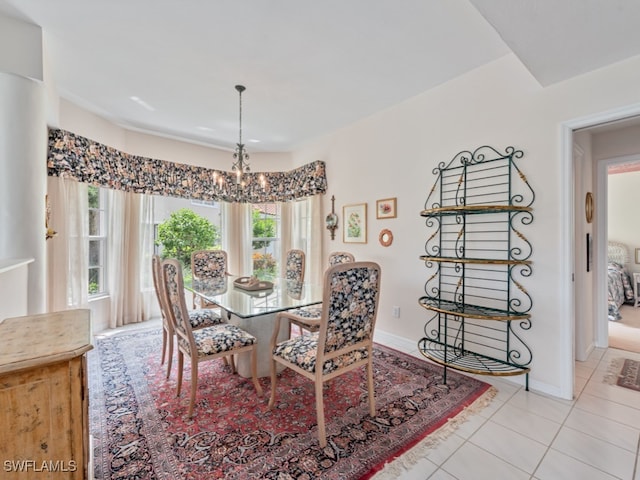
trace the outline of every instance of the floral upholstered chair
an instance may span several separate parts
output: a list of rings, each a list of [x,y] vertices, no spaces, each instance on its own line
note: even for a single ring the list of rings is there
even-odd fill
[[[193,279],[207,280],[220,279],[227,275],[227,255],[226,251],[220,250],[200,250],[192,253],[191,258],[191,266]],[[208,302],[193,292],[193,308],[196,308],[196,305],[199,301],[201,308],[216,306],[215,303]]]
[[[301,298],[304,279],[305,267],[305,254],[303,250],[293,249],[287,252],[286,259],[284,277],[287,283],[287,293],[291,296],[297,298]],[[292,325],[297,325],[301,333],[303,329],[307,329],[314,328],[309,326],[303,321],[307,312],[302,308],[297,308],[295,312],[287,317],[290,321],[290,334]],[[316,308],[310,315],[312,319],[319,320],[319,314]]]
[[[171,322],[171,318],[167,311],[168,309],[165,289],[161,269],[161,258],[157,255],[152,255],[152,276],[156,295],[160,308],[163,326],[163,340],[161,362],[161,366],[167,358],[167,379],[170,376],[172,363],[175,328]],[[188,312],[189,320],[193,330],[226,322],[217,311],[213,309],[196,309]]]
[[[200,362],[221,358],[247,352],[251,354],[251,365],[252,381],[258,395],[262,395],[262,390],[257,378],[256,340],[254,336],[234,325],[225,323],[194,330],[191,326],[186,305],[181,264],[176,260],[169,259],[162,262],[162,270],[168,304],[168,310],[175,328],[178,348],[178,363],[177,396],[181,393],[184,359],[185,355],[191,361],[191,389],[188,416],[193,416],[198,379],[198,366]]]
[[[348,252],[337,251],[330,253],[328,259],[329,267],[343,263],[352,262],[356,261],[354,255]]]
[[[305,255],[304,251],[297,249],[292,249],[287,252],[286,257],[285,269],[284,276],[287,281],[292,282],[304,282],[305,266]]]
[[[322,310],[322,304],[318,304],[289,310],[284,314],[289,320],[291,325],[297,326],[301,334],[304,334],[304,331],[317,331],[319,327],[319,323]],[[347,263],[356,261],[354,255],[348,252],[337,251],[329,254],[328,261],[330,267],[340,264]]]
[[[283,312],[277,315],[270,346],[272,354],[271,359],[271,393],[269,403],[269,409],[275,406],[277,383],[277,364],[283,365],[315,382],[317,423],[319,444],[323,447],[327,445],[324,414],[323,384],[330,379],[362,366],[366,366],[369,412],[371,416],[375,416],[375,399],[372,362],[373,336],[377,314],[381,273],[379,265],[373,262],[353,262],[337,265],[328,269],[324,276],[323,307],[318,331],[302,336],[295,337],[278,343],[277,338],[281,321],[284,317]]]

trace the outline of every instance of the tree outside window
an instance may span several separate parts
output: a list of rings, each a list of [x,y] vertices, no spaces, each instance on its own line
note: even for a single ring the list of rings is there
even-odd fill
[[[169,218],[158,225],[156,245],[162,245],[161,258],[174,258],[180,261],[185,270],[190,270],[192,252],[200,250],[219,248],[220,234],[217,227],[206,218],[187,208],[182,208],[170,214]]]
[[[254,204],[252,214],[252,246],[253,274],[259,278],[265,280],[269,280],[277,277],[279,258],[278,251],[279,237],[278,239],[279,215],[279,209],[277,204]]]

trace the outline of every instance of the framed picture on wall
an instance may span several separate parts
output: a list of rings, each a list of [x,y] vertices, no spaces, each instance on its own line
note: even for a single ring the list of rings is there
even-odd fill
[[[378,219],[393,218],[397,217],[396,206],[397,199],[395,198],[382,199],[376,201],[376,218]]]
[[[367,243],[367,203],[362,203],[343,206],[343,243]]]

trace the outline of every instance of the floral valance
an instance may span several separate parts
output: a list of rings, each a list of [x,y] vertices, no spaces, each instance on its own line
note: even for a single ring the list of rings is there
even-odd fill
[[[236,184],[236,175],[230,172],[154,159],[128,154],[91,140],[60,129],[49,129],[48,162],[48,175],[70,177],[82,182],[98,186],[138,193],[206,200],[258,203],[294,200],[326,192],[327,185],[324,162],[316,161],[287,172],[248,173],[243,176],[243,185]]]

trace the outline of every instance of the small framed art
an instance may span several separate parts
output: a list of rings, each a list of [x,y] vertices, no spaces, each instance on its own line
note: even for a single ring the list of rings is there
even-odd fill
[[[397,200],[394,196],[394,198],[382,199],[376,201],[376,219],[394,218],[397,216],[396,205]]]
[[[343,206],[343,243],[367,243],[367,205],[366,203]]]

